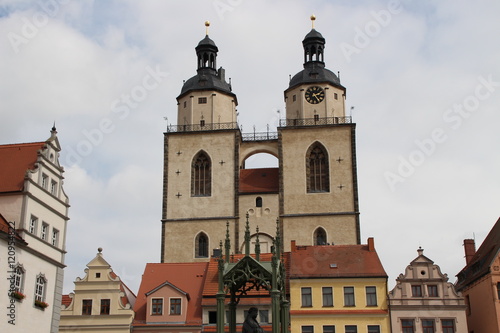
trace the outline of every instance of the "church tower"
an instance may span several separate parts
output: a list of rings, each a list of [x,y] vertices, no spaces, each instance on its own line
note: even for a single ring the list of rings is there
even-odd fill
[[[336,74],[325,68],[324,56],[325,38],[313,28],[303,40],[304,54],[304,69],[291,78],[288,88],[284,92],[286,107],[286,118],[281,120],[276,133],[250,134],[241,133],[236,118],[237,99],[225,77],[225,70],[217,67],[217,45],[209,38],[207,21],[207,34],[196,47],[197,63],[197,74],[185,82],[177,99],[177,125],[169,126],[164,138],[164,179],[161,262],[187,262],[206,261],[227,234],[232,241],[231,253],[242,253],[244,241],[243,237],[246,219],[250,222],[253,244],[258,237],[262,253],[270,252],[276,229],[280,231],[283,251],[289,251],[292,239],[302,245],[343,244],[360,244],[355,144],[355,126],[345,114],[345,90]],[[279,168],[245,169],[245,160],[257,153],[266,153],[278,158]]]
[[[341,85],[339,77],[325,67],[324,57],[325,39],[314,27],[315,16],[311,16],[313,27],[303,40],[304,58],[304,69],[292,77],[284,94],[286,106],[286,119],[282,120],[279,131],[280,153],[280,216],[283,227],[283,238],[286,251],[292,239],[298,244],[316,245],[327,244],[360,244],[360,238],[355,143],[355,126],[345,114],[346,88]]]

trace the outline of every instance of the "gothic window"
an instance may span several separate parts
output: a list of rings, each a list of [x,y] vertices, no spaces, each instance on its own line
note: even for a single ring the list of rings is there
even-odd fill
[[[314,143],[316,144],[311,145],[306,155],[307,184],[307,193],[324,192],[329,192],[329,170],[328,155],[324,146],[319,143]]]
[[[327,238],[325,230],[322,228],[320,227],[316,229],[314,233],[314,245],[326,245],[327,243]]]
[[[192,173],[191,196],[211,196],[211,164],[210,160],[208,156],[205,152],[201,151],[194,157],[192,165]]]
[[[14,290],[20,292],[24,291],[23,290],[23,281],[24,271],[21,265],[17,265],[14,269]]]
[[[196,252],[195,257],[198,258],[208,258],[208,237],[205,233],[201,232],[196,236],[195,245],[195,250]]]
[[[36,279],[35,292],[35,301],[44,302],[45,300],[45,294],[46,282],[47,282],[44,276],[42,275],[38,275]]]

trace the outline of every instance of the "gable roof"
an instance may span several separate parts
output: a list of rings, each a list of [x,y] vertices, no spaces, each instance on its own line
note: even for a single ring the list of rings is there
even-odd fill
[[[185,296],[190,300],[190,298],[189,293],[188,293],[183,290],[179,288],[167,281],[165,281],[165,282],[156,287],[149,291],[145,293],[147,297],[148,296],[151,295],[165,286],[168,286],[173,289],[177,291]]]
[[[208,264],[207,262],[200,262],[196,263],[147,263],[142,278],[134,308],[135,316],[133,323],[138,325],[145,324],[146,318],[146,302],[147,298],[146,294],[167,281],[171,284],[191,295],[187,310],[186,322],[202,325],[202,318],[201,297]]]
[[[15,192],[23,190],[25,175],[27,170],[34,170],[38,155],[39,150],[43,149],[45,142],[37,142],[33,143],[11,144],[4,145],[0,145],[0,192]]]
[[[290,264],[289,275],[290,279],[315,278],[326,278],[381,277],[388,277],[375,250],[369,250],[369,245],[337,245],[315,246],[296,246],[294,251],[292,244],[292,251],[290,254]]]
[[[490,268],[500,251],[500,218],[499,218],[479,248],[470,261],[457,275],[456,289],[460,291],[468,285],[487,274],[490,272]]]
[[[239,192],[242,193],[273,193],[279,191],[279,168],[258,168],[254,169],[240,169]]]

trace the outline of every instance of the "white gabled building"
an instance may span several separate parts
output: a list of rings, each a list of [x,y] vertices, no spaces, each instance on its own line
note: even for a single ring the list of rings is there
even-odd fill
[[[419,248],[417,257],[406,268],[404,274],[400,274],[396,281],[396,286],[389,293],[388,298],[392,329],[392,333],[423,333],[427,332],[446,333],[467,333],[466,308],[463,296],[455,290],[454,285],[448,281],[448,275],[442,273],[439,266],[423,254],[423,249]]]
[[[59,153],[61,149],[54,126],[48,140],[41,142],[0,145],[0,218],[3,228],[0,239],[0,278],[3,282],[10,278],[11,284],[0,283],[0,307],[4,309],[14,303],[15,310],[12,311],[16,332],[32,332],[35,326],[39,332],[58,332],[61,305],[65,251],[66,228],[68,219],[69,200],[63,189],[63,169],[59,162]],[[0,332],[11,331],[13,323],[3,319],[0,323]],[[25,296],[21,301],[13,297],[12,290]],[[11,235],[13,231],[10,227],[15,227],[15,237]]]

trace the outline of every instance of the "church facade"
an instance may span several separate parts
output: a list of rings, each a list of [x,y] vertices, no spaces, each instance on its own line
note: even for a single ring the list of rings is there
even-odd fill
[[[290,79],[289,85],[284,91],[286,117],[282,119],[276,133],[261,135],[241,133],[237,119],[237,97],[225,77],[225,70],[217,67],[218,46],[207,36],[196,45],[197,63],[197,74],[184,82],[177,100],[177,125],[169,126],[164,136],[164,169],[161,262],[190,262],[207,261],[226,233],[226,223],[229,223],[230,237],[234,240],[232,253],[243,253],[245,219],[248,214],[252,231],[252,243],[258,235],[262,253],[270,252],[278,220],[284,251],[290,251],[291,240],[304,245],[327,245],[360,244],[360,234],[355,143],[355,125],[345,113],[346,88],[341,85],[339,77],[325,67],[324,57],[325,39],[314,27],[303,39],[304,60],[303,69]],[[278,158],[278,168],[246,169],[245,162],[248,158],[257,153],[266,153]]]

